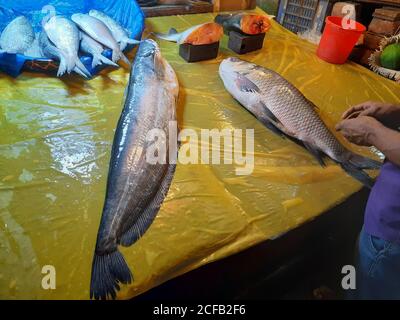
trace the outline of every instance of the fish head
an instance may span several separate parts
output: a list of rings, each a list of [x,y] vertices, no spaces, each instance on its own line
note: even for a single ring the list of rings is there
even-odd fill
[[[253,105],[261,103],[261,96],[259,87],[248,77],[254,72],[255,65],[235,57],[231,57],[222,61],[220,65],[219,72],[221,78],[224,83],[225,87],[230,94],[243,105]]]
[[[80,13],[76,13],[72,15],[71,18],[72,21],[79,25],[80,24],[86,19],[87,15]]]
[[[149,76],[149,78],[160,80],[164,81],[171,92],[177,97],[179,92],[179,86],[178,81],[176,75],[174,71],[170,65],[163,57],[157,42],[151,39],[147,39],[142,41],[141,41],[136,57],[137,61],[135,64],[135,72],[139,73],[143,73]]]
[[[147,69],[150,71],[156,72],[160,72],[162,68],[159,67],[164,65],[164,59],[161,54],[160,49],[156,41],[155,41],[151,39],[147,39],[143,41],[142,41],[139,47],[138,54],[142,60],[143,65],[144,64],[148,64]]]

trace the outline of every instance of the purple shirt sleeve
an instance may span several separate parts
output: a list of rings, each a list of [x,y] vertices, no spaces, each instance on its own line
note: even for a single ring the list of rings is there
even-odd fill
[[[390,162],[385,162],[382,167],[380,174],[371,192],[366,209],[364,223],[365,231],[370,234],[388,241],[394,242],[400,244],[400,167]]]

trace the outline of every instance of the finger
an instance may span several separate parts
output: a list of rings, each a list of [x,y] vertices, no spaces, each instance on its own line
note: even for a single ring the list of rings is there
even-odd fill
[[[342,118],[344,119],[348,118],[351,114],[365,110],[367,107],[368,106],[364,103],[360,104],[359,104],[352,107],[345,112],[343,113]]]
[[[363,112],[368,112],[366,111],[356,111],[348,115],[345,119],[354,119],[362,115]]]
[[[348,119],[346,119],[341,121],[336,125],[336,130],[338,131],[342,131],[347,129],[349,124],[352,121]]]
[[[338,123],[335,128],[337,132],[338,131],[341,131],[343,129],[344,125],[344,122],[343,124],[344,121],[342,121]]]

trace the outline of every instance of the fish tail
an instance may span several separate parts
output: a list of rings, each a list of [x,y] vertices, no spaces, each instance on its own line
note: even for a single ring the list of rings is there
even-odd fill
[[[57,73],[57,77],[62,77],[60,76],[64,75],[67,70],[66,60],[65,60],[64,56],[61,55],[60,58],[60,62],[59,67]]]
[[[122,51],[126,49],[124,48],[126,48],[128,44],[136,45],[141,43],[142,42],[134,39],[126,38],[124,38],[120,43],[120,50]]]
[[[112,58],[111,60],[115,63],[119,60],[120,56],[120,51],[118,50],[112,50]]]
[[[115,63],[107,58],[101,54],[97,55],[94,55],[93,57],[92,68],[94,68],[99,65],[101,64],[105,64],[117,67],[119,67],[118,64]]]
[[[76,65],[76,57],[72,57],[67,55],[65,56],[66,72],[69,74],[73,71]]]
[[[77,67],[75,67],[73,71],[78,74],[87,79],[89,79],[89,77],[82,71]]]
[[[382,165],[382,163],[378,161],[359,155],[355,153],[349,152],[348,155],[348,161],[355,166],[360,169],[380,169]]]
[[[340,164],[344,171],[354,178],[360,182],[366,187],[370,189],[372,189],[372,188],[374,184],[374,179],[361,169],[349,162],[343,162],[345,163],[340,163]]]
[[[126,57],[122,51],[120,51],[120,56],[119,56],[121,60],[127,64],[129,67],[131,64],[131,63],[127,57]]]
[[[77,58],[75,64],[75,66],[81,70],[88,78],[91,78],[92,75],[91,74],[84,65],[79,58]]]
[[[117,49],[119,50],[113,50],[112,55],[112,60],[113,62],[117,62],[120,59],[128,65],[130,66],[131,64],[129,60],[119,48]]]
[[[117,249],[113,252],[102,255],[95,253],[92,265],[91,283],[90,292],[90,298],[98,300],[101,299],[106,299],[110,297],[115,300],[116,296],[116,292],[120,289],[119,283],[128,284],[132,282],[133,278],[132,274],[121,253]]]
[[[153,33],[156,37],[161,39],[169,41],[176,42],[179,40],[179,35],[178,31],[174,28],[171,28],[167,34],[159,33]]]

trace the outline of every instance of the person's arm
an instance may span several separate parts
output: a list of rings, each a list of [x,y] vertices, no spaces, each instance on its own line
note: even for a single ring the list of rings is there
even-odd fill
[[[357,116],[359,117],[343,120],[336,126],[336,130],[341,132],[347,140],[358,145],[365,146],[374,146],[382,152],[388,160],[400,166],[400,132],[386,127],[380,122],[374,118],[367,116]]]

